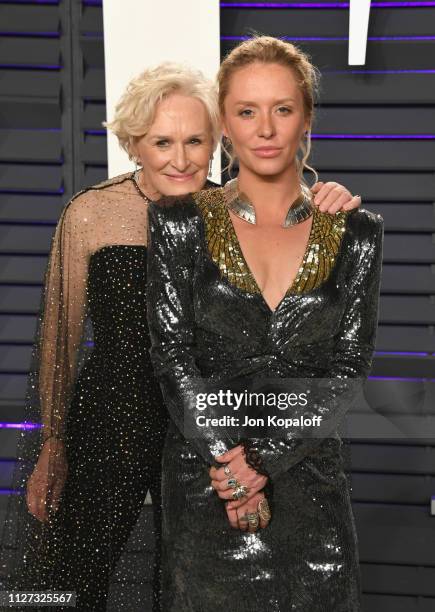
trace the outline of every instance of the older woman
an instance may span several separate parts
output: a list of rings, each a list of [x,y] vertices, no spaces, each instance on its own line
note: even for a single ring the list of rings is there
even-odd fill
[[[149,209],[148,308],[153,360],[171,418],[163,456],[163,609],[167,612],[214,612],[221,609],[248,612],[360,612],[361,608],[357,543],[337,428],[355,388],[352,380],[368,375],[375,341],[382,252],[382,218],[363,209],[330,217],[314,207],[304,180],[314,108],[316,72],[304,53],[291,44],[271,37],[259,37],[241,43],[224,60],[219,71],[219,98],[224,131],[239,162],[239,177],[219,189],[153,203]],[[287,410],[295,421],[306,415],[323,426],[306,433],[299,427],[263,429],[250,441],[241,427],[245,414],[224,403],[235,380],[242,391],[251,379],[264,381],[271,392],[289,391],[303,378],[306,401]],[[196,409],[206,396],[207,428]],[[272,505],[268,503],[270,485],[273,484]],[[314,383],[319,378],[330,382],[323,386]],[[276,416],[276,411],[266,407],[267,414]]]
[[[57,227],[51,249],[32,365],[28,399],[29,421],[41,423],[41,429],[25,433],[22,456],[26,460],[19,475],[23,487],[28,477],[26,502],[30,514],[19,529],[11,534],[12,525],[26,510],[22,499],[15,499],[22,508],[9,513],[9,534],[18,539],[11,542],[24,562],[14,587],[76,591],[78,610],[94,611],[105,610],[110,576],[139,517],[148,489],[152,496],[157,553],[159,549],[161,455],[168,417],[150,364],[146,306],[147,213],[149,201],[165,195],[178,195],[200,190],[206,181],[210,160],[220,132],[217,102],[214,87],[197,72],[169,63],[144,72],[129,85],[116,110],[114,121],[108,125],[140,169],[81,191],[66,205]],[[333,183],[314,187],[320,204],[334,213],[338,207],[359,205],[359,197],[352,198],[345,189]],[[142,597],[132,584],[128,584],[116,604],[116,610],[131,609]],[[159,554],[154,559],[153,611],[159,609]],[[133,564],[126,568],[127,577],[137,581],[141,574]]]

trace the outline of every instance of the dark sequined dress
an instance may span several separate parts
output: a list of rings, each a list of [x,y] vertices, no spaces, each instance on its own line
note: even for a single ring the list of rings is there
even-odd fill
[[[27,404],[29,421],[43,425],[44,435],[53,434],[64,440],[66,455],[50,452],[45,471],[60,479],[67,461],[66,476],[58,509],[44,525],[28,514],[24,496],[15,496],[11,501],[3,541],[3,552],[9,548],[9,573],[14,574],[6,587],[67,590],[77,592],[77,610],[91,612],[109,610],[159,610],[159,584],[161,457],[167,425],[167,414],[158,384],[154,378],[149,354],[150,342],[146,317],[147,203],[129,173],[77,194],[64,208],[52,243],[32,364]],[[38,456],[41,445],[41,428],[23,433],[20,451],[22,461],[15,485],[24,488]],[[141,516],[143,534],[137,534],[120,568],[117,564]],[[108,600],[108,590],[115,569],[117,582]],[[143,507],[148,490],[152,499],[152,511]]]
[[[184,437],[184,414],[192,414],[198,378],[269,377],[347,379],[365,377],[370,370],[377,323],[383,230],[382,219],[364,209],[331,217],[315,210],[307,247],[297,277],[274,312],[268,307],[246,263],[223,198],[221,189],[176,200],[166,199],[149,207],[148,308],[153,360],[171,418],[163,459],[163,609],[167,612],[214,612],[219,609],[245,612],[356,612],[361,610],[357,539],[343,463],[342,441],[337,431],[315,441],[291,434],[257,440],[257,445],[273,486],[273,516],[269,527],[250,534],[231,528],[223,504],[211,486],[208,471],[216,456],[238,443],[220,427],[197,428],[197,437]],[[332,411],[341,386],[318,401],[324,412]]]

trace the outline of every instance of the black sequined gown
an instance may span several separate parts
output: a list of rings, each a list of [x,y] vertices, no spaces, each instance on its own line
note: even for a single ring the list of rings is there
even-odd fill
[[[68,588],[77,592],[79,610],[105,610],[109,579],[139,517],[148,489],[153,502],[156,561],[154,610],[158,610],[159,583],[161,458],[167,418],[160,391],[151,370],[146,314],[146,248],[142,246],[112,245],[100,249],[91,256],[89,266],[88,289],[90,314],[94,331],[94,350],[79,376],[69,412],[67,446],[69,473],[59,511],[55,516],[54,531],[58,531],[57,543],[51,574],[60,591]],[[137,603],[132,592],[136,587],[124,585],[126,597],[119,602],[120,609],[129,609],[128,600]],[[154,550],[147,552],[151,565]],[[147,598],[142,605],[151,605]],[[129,576],[140,581],[141,576]]]
[[[163,609],[167,612],[214,612],[221,610],[245,612],[356,612],[361,610],[357,541],[346,478],[343,469],[342,442],[335,430],[322,439],[306,439],[294,433],[256,441],[273,486],[272,520],[268,527],[250,534],[231,528],[223,504],[211,486],[208,470],[216,455],[238,444],[222,427],[196,428],[196,436],[188,439],[183,435],[184,413],[191,424],[198,378],[269,377],[345,379],[365,377],[370,368],[375,339],[382,252],[382,219],[365,210],[337,214],[334,218],[315,210],[309,242],[296,279],[274,312],[267,306],[243,256],[220,189],[175,200],[169,198],[149,207],[148,309],[153,360],[171,418],[163,459]],[[333,412],[341,387],[316,399],[323,413]]]
[[[58,510],[52,513],[47,524],[39,521],[28,513],[25,495],[12,495],[2,540],[2,571],[9,575],[5,587],[19,589],[75,591],[77,595],[77,610],[89,612],[116,611],[159,610],[161,456],[167,425],[167,413],[158,384],[154,377],[149,354],[150,342],[146,317],[147,291],[146,276],[148,203],[134,181],[131,173],[105,182],[79,193],[64,208],[52,242],[32,360],[27,399],[27,419],[43,427],[24,431],[18,454],[21,460],[15,476],[15,487],[25,489],[36,462],[41,456],[42,435],[55,435],[64,443],[68,467]],[[58,453],[53,438],[44,444],[49,461],[39,468],[39,479],[55,476],[49,485],[49,501],[64,472],[65,454]],[[117,565],[140,515],[153,517],[145,522],[146,534],[136,534],[130,555]],[[141,515],[148,490],[152,494],[152,510]],[[108,598],[109,587],[115,568],[118,581]]]

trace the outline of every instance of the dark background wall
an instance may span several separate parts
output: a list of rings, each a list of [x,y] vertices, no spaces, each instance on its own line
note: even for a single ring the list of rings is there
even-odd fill
[[[287,37],[309,52],[322,73],[322,93],[314,135],[314,164],[323,180],[338,180],[363,197],[365,207],[384,216],[386,228],[379,332],[370,389],[384,393],[387,402],[394,400],[388,378],[398,379],[394,389],[421,399],[410,417],[416,438],[352,441],[353,504],[359,535],[365,606],[370,612],[435,611],[435,518],[429,515],[429,499],[435,492],[435,441],[424,437],[425,428],[435,418],[435,114],[435,2],[372,3],[366,66],[347,67],[348,10],[343,2],[296,3],[223,3],[221,10],[222,54],[251,31]],[[105,118],[103,31],[101,2],[96,0],[0,2],[0,420],[4,425],[21,421],[26,377],[43,274],[51,236],[63,203],[78,189],[106,178],[106,138],[100,122]],[[0,504],[2,511],[14,460],[17,429],[0,428],[0,486],[4,489]]]

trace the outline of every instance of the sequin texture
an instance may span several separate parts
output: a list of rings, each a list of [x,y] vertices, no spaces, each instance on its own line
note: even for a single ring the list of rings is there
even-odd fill
[[[52,513],[48,522],[42,523],[29,514],[24,496],[12,496],[2,543],[2,563],[9,576],[8,588],[40,590],[44,589],[71,590],[77,593],[77,610],[93,612],[111,610],[132,612],[149,605],[155,611],[159,610],[159,561],[161,454],[167,426],[167,415],[158,385],[153,375],[149,353],[150,344],[146,317],[147,203],[134,187],[132,175],[128,174],[95,186],[76,195],[64,208],[52,242],[31,368],[27,405],[27,419],[44,427],[23,433],[19,451],[22,462],[15,476],[15,487],[24,488],[38,458],[42,435],[57,435],[45,443],[43,461],[37,467],[39,481],[48,482],[50,496],[60,486],[62,494],[57,512]],[[147,490],[151,493],[153,505],[144,506]]]
[[[194,199],[203,216],[204,220],[207,247],[211,257],[228,281],[243,290],[253,293],[259,293],[259,288],[245,260],[226,206],[222,190],[207,190],[194,195]],[[316,287],[327,278],[333,266],[340,244],[345,225],[346,213],[340,212],[335,215],[323,214],[314,206],[313,220],[308,242],[300,268],[292,284],[287,290],[287,294],[306,292]]]
[[[363,209],[331,219],[317,211],[305,259],[294,292],[290,290],[274,312],[266,305],[247,270],[222,203],[222,193],[216,192],[163,200],[149,207],[148,317],[152,343],[151,355],[171,418],[163,456],[162,506],[163,518],[163,607],[166,612],[214,612],[222,608],[245,612],[360,612],[361,604],[357,541],[346,477],[343,469],[342,442],[338,435],[317,440],[286,436],[275,439],[260,439],[257,446],[273,484],[273,516],[270,526],[251,535],[234,529],[229,524],[223,503],[209,485],[208,469],[217,453],[238,444],[223,428],[208,427],[187,440],[183,434],[201,378],[264,377],[349,379],[368,376],[375,344],[382,253],[383,219]],[[342,386],[337,383],[321,401],[321,411],[332,411]]]

